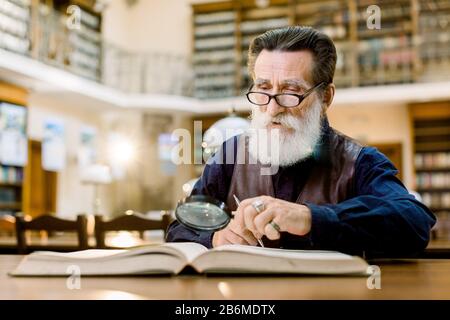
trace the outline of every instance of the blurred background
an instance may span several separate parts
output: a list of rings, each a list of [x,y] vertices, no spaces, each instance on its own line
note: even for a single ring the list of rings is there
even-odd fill
[[[250,106],[243,95],[251,83],[246,68],[248,45],[254,37],[269,29],[293,25],[309,25],[323,31],[334,40],[338,53],[335,81],[338,90],[328,114],[333,127],[385,153],[399,169],[399,179],[438,216],[431,246],[449,246],[450,240],[450,2],[446,0],[409,0],[395,1],[373,0],[245,0],[239,1],[141,0],[0,0],[0,219],[0,248],[14,248],[14,218],[21,215],[28,221],[44,215],[73,220],[79,213],[88,216],[88,231],[93,234],[93,214],[104,216],[106,220],[136,212],[157,219],[172,212],[178,200],[190,192],[193,183],[202,171],[204,161],[220,143],[211,133],[213,129],[246,128]],[[197,133],[192,135],[189,157],[195,164],[175,165],[171,160],[171,149],[178,141],[171,136],[174,129],[183,128],[194,133],[194,121],[202,121]],[[120,245],[136,244],[123,232],[110,241]],[[154,237],[163,241],[160,233]]]

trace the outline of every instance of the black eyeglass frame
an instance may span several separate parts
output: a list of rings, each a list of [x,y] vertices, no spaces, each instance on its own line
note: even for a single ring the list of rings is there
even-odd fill
[[[292,93],[280,93],[272,95],[264,92],[256,91],[251,91],[252,87],[253,89],[254,84],[251,85],[248,92],[246,94],[247,100],[251,103],[258,106],[263,106],[268,105],[271,101],[274,98],[278,105],[285,108],[294,108],[300,105],[306,97],[307,97],[316,89],[325,84],[326,86],[327,82],[323,81],[311,88],[301,95]],[[277,97],[283,95],[295,96],[299,99],[299,103],[294,106],[285,106],[279,103]],[[267,103],[260,104],[252,102],[249,96],[249,95],[253,93],[256,93],[265,95],[269,97],[269,99]]]

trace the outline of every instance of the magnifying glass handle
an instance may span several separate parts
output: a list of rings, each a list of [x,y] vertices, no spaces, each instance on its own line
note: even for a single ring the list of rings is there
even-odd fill
[[[238,207],[240,205],[240,201],[234,193],[233,196]],[[262,241],[260,240],[262,239],[257,239],[258,242],[261,247],[264,247],[264,245]]]

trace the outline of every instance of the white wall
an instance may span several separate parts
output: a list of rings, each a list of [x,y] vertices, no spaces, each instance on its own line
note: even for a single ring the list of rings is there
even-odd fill
[[[44,121],[49,117],[56,117],[64,121],[65,129],[65,137],[67,157],[66,160],[66,168],[62,171],[58,173],[57,190],[57,215],[68,218],[73,217],[78,213],[91,213],[93,208],[92,204],[94,195],[92,186],[82,185],[80,181],[80,171],[78,170],[77,153],[80,142],[80,128],[84,125],[89,125],[100,129],[100,120],[98,112],[88,110],[76,105],[66,103],[60,99],[53,99],[48,96],[40,94],[30,94],[28,105],[28,134],[30,139],[42,141]]]
[[[402,143],[403,150],[402,154],[403,162],[403,181],[409,189],[413,186],[411,131],[407,105],[399,104],[385,104],[383,105],[368,105],[341,107],[333,107],[332,105],[328,111],[328,115],[331,126],[346,134],[367,144],[384,143]]]
[[[104,37],[109,42],[120,45],[129,50],[134,51],[152,51],[176,54],[187,56],[191,54],[192,37],[191,4],[196,3],[221,1],[219,0],[139,0],[134,6],[128,7],[124,0],[113,0],[103,14],[103,25],[102,25]]]

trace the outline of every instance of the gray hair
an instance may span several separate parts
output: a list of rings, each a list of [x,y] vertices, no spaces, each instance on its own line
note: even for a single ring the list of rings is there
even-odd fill
[[[279,50],[282,51],[293,51],[308,50],[312,52],[314,57],[314,65],[312,71],[312,79],[315,85],[323,81],[328,84],[333,82],[337,56],[334,44],[330,38],[325,34],[317,30],[310,27],[300,26],[291,26],[288,27],[270,30],[258,36],[251,42],[248,53],[248,69],[251,76],[254,76],[254,68],[256,60],[261,51],[265,49],[269,51]]]

